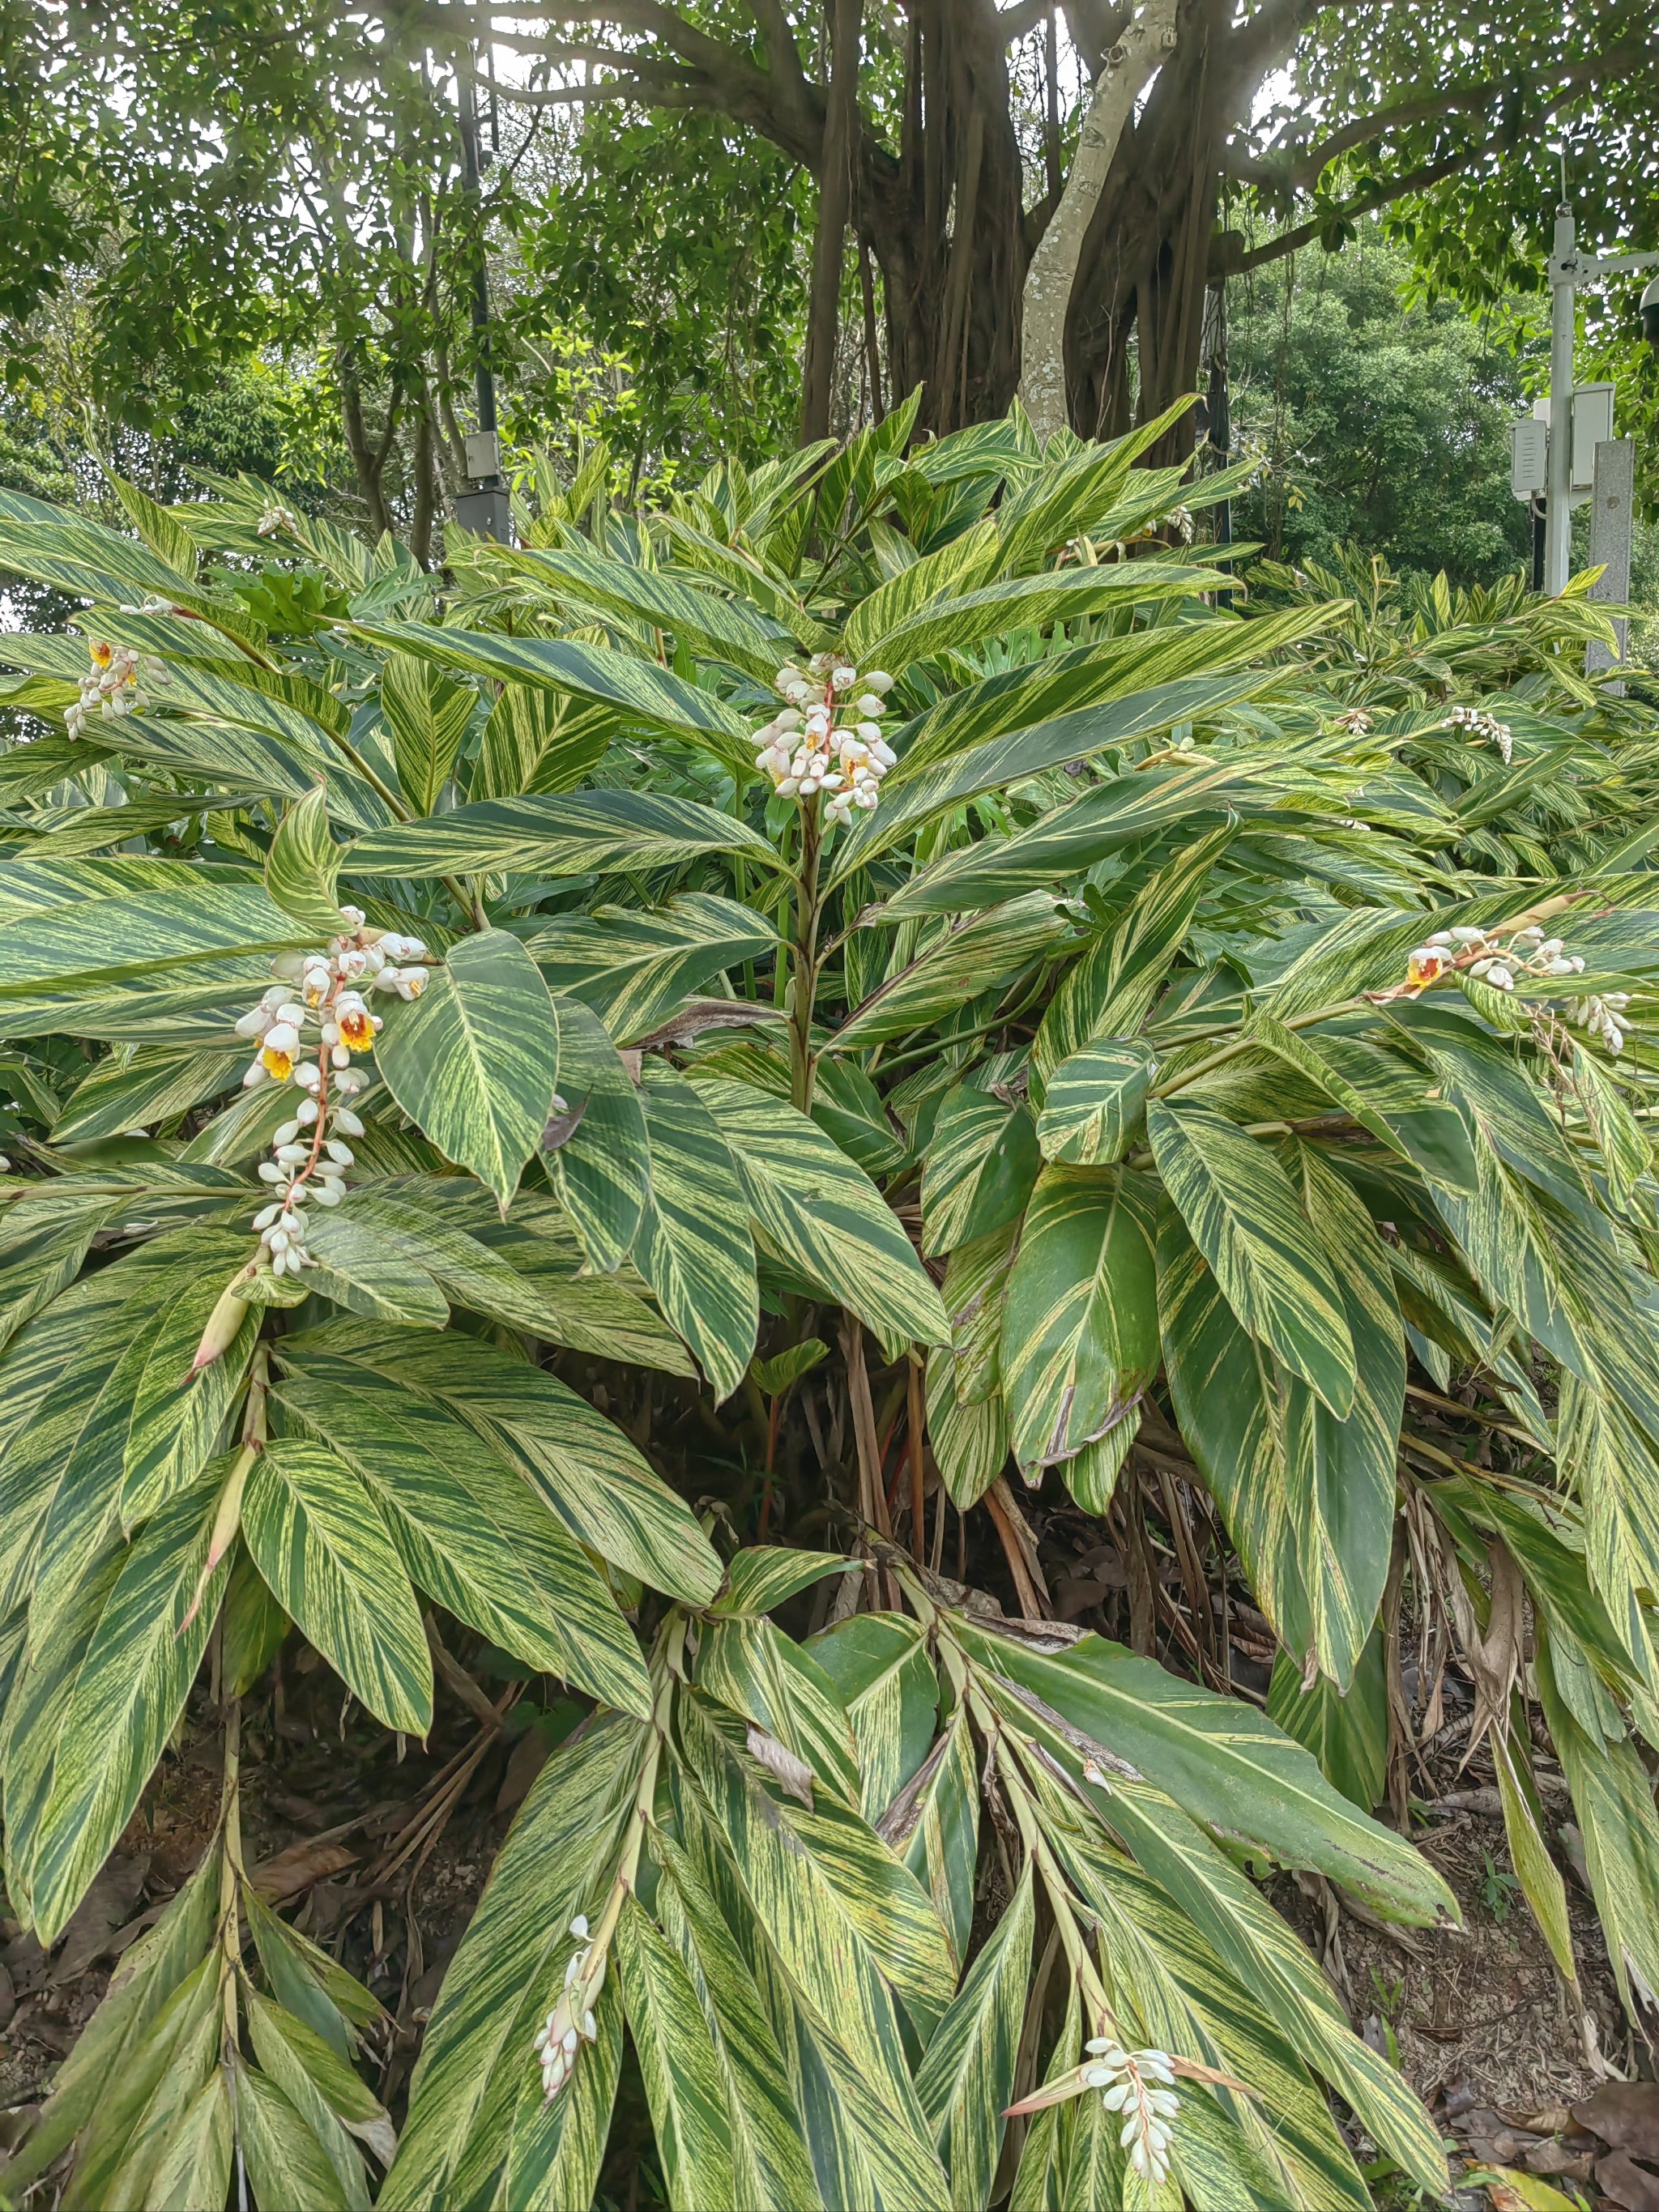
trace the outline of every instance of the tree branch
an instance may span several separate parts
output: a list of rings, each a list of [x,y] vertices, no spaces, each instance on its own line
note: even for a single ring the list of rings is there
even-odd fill
[[[1426,189],[1462,169],[1474,156],[1467,152],[1431,162],[1361,195],[1340,209],[1328,210],[1235,259],[1212,253],[1210,272],[1211,280],[1239,274],[1266,265],[1318,240],[1334,221],[1351,220],[1417,191]]]
[[[1534,72],[1521,70],[1477,83],[1450,86],[1428,95],[1357,118],[1300,153],[1287,148],[1285,160],[1247,165],[1229,163],[1229,173],[1244,180],[1308,189],[1333,161],[1394,131],[1472,110],[1488,110],[1512,92],[1525,92],[1537,84]],[[1549,100],[1534,112],[1539,120],[1548,119],[1566,99],[1606,76],[1635,70],[1647,51],[1640,40],[1611,46],[1591,59],[1561,72],[1551,88]]]
[[[996,11],[998,33],[1006,44],[1012,44],[1027,35],[1039,22],[1053,18],[1060,4],[1060,0],[1016,0],[1016,4]]]
[[[1083,60],[1091,84],[1106,67],[1106,57],[1121,36],[1133,13],[1133,6],[1113,6],[1106,0],[1066,0],[1065,12],[1072,40]]]

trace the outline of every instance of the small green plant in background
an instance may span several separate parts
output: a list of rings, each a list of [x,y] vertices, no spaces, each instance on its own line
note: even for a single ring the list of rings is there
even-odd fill
[[[1501,1923],[1508,1919],[1522,1886],[1515,1875],[1497,1868],[1490,1851],[1482,1849],[1483,1871],[1480,1893],[1482,1903],[1495,1922]]]

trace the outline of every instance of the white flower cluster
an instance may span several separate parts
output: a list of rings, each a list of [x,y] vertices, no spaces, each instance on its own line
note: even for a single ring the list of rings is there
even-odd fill
[[[789,663],[778,671],[775,686],[787,703],[757,734],[762,748],[756,756],[756,767],[769,775],[780,795],[808,799],[822,791],[827,822],[848,823],[853,810],[871,811],[877,805],[879,782],[896,757],[883,738],[878,722],[894,678],[880,671],[863,676],[833,654],[815,656],[805,672]]]
[[[1173,2121],[1179,2109],[1170,2054],[1152,2048],[1128,2053],[1107,2037],[1097,2037],[1085,2045],[1093,2062],[1084,2066],[1082,2079],[1085,2089],[1101,2089],[1105,2110],[1124,2115],[1119,2142],[1134,2171],[1151,2185],[1160,2185],[1168,2177]]]
[[[1622,1051],[1627,1030],[1622,1018],[1629,1004],[1629,994],[1612,993],[1605,994],[1587,994],[1575,1002],[1565,1018],[1593,1036],[1599,1036],[1611,1053],[1617,1054]]]
[[[294,532],[297,530],[297,518],[292,511],[281,505],[273,505],[264,510],[256,526],[256,534],[262,538],[269,538],[284,531]]]
[[[1506,766],[1511,763],[1513,752],[1512,733],[1510,726],[1484,710],[1465,706],[1455,706],[1451,710],[1446,726],[1466,733],[1472,741],[1486,740],[1494,744]]]
[[[142,662],[137,652],[99,640],[89,646],[93,666],[80,680],[78,699],[64,711],[64,722],[70,738],[80,738],[92,716],[121,717],[147,703],[139,688]]]
[[[1504,933],[1467,924],[1434,933],[1409,955],[1408,979],[1413,985],[1425,985],[1454,970],[1463,971],[1499,990],[1513,989],[1517,975],[1533,979],[1564,977],[1583,971],[1583,957],[1566,953],[1561,938],[1546,938],[1541,927],[1534,923],[1514,932],[1505,943]]]
[[[1449,972],[1463,972],[1498,990],[1513,990],[1517,978],[1555,981],[1583,973],[1584,957],[1568,953],[1562,938],[1545,936],[1540,924],[1531,924],[1509,933],[1466,925],[1436,933],[1410,953],[1407,985],[1421,989]],[[1627,1030],[1628,993],[1579,996],[1562,1009],[1565,1018],[1601,1039],[1613,1054],[1622,1051]]]
[[[580,1943],[567,1964],[563,1990],[534,2040],[534,2049],[539,2057],[544,2095],[549,2101],[557,2095],[572,2074],[581,2041],[594,2042],[598,2029],[592,2008],[605,1978],[605,1954],[600,1951],[596,1960],[586,1941],[590,1927],[586,1916],[578,1914],[570,1923],[569,1931]]]
[[[1370,732],[1373,726],[1373,717],[1365,708],[1355,708],[1346,711],[1335,717],[1335,726],[1350,734],[1363,735]]]
[[[273,1081],[294,1085],[307,1094],[273,1135],[273,1159],[258,1166],[260,1180],[272,1186],[272,1200],[252,1219],[276,1274],[296,1273],[308,1262],[304,1208],[313,1201],[327,1208],[340,1203],[345,1170],[355,1160],[345,1138],[363,1134],[363,1124],[345,1102],[362,1089],[366,1079],[351,1066],[352,1054],[370,1051],[382,1020],[370,1012],[362,989],[374,987],[412,1000],[426,988],[426,968],[396,964],[424,959],[426,947],[416,939],[367,929],[362,910],[348,906],[340,910],[348,928],[323,951],[280,955],[271,964],[279,979],[236,1024],[237,1035],[258,1042],[258,1054],[242,1079],[249,1089]]]

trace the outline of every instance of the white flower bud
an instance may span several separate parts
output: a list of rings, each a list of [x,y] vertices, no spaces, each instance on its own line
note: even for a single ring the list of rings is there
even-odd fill
[[[360,1137],[364,1134],[364,1124],[357,1115],[349,1109],[342,1107],[336,1109],[333,1118],[335,1127],[348,1135]]]

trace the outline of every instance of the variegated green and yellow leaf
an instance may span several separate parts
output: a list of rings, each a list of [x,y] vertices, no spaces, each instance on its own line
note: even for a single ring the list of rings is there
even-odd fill
[[[1353,1346],[1328,1252],[1303,1214],[1296,1193],[1273,1152],[1212,1109],[1152,1100],[1147,1109],[1148,1135],[1164,1187],[1242,1327],[1309,1384],[1337,1419],[1346,1417],[1354,1401],[1355,1372]]]
[[[917,2076],[917,2093],[950,2178],[952,2212],[981,2212],[988,2203],[1005,2130],[1004,2110],[1012,2099],[1027,1992],[1035,1917],[1033,1869],[1029,1859],[1018,1885],[928,2045]]]
[[[724,2084],[726,2108],[730,2130],[734,2199],[750,2212],[822,2212],[822,2201],[807,2153],[794,2091],[764,2012],[754,1976],[690,1857],[664,1833],[653,1831],[649,1844],[661,1872],[657,1907],[665,1931],[680,1950],[708,2021]]]
[[[568,2089],[551,2107],[544,2106],[533,2039],[563,1986],[566,1964],[577,1945],[568,1927],[575,1914],[596,1912],[622,1850],[623,1825],[633,1810],[648,1729],[640,1722],[610,1717],[556,1751],[538,1778],[493,1868],[488,1886],[444,1981],[422,2042],[398,2154],[380,2196],[384,2212],[446,2212],[468,2182],[477,2190],[514,2162],[520,2136],[529,2130],[536,2141],[538,2177],[551,2170],[583,2075],[599,2054],[585,2051]],[[521,2202],[559,2203],[526,2189]]]
[[[637,725],[696,740],[713,740],[727,754],[745,745],[750,726],[715,696],[646,659],[606,647],[562,638],[516,637],[415,623],[393,626],[363,625],[360,633],[374,642],[458,672],[483,675],[505,683],[536,686],[619,708]]]
[[[507,932],[492,930],[458,941],[441,966],[429,970],[427,988],[410,1006],[398,1005],[376,1042],[376,1066],[398,1103],[447,1157],[470,1170],[495,1193],[504,1212],[526,1161],[539,1143],[552,1109],[559,1066],[559,1022],[544,981],[524,947]]]
[[[731,1150],[758,1240],[787,1265],[836,1299],[889,1340],[945,1341],[950,1332],[938,1292],[874,1184],[806,1115],[746,1085],[715,1076],[692,1079]]]
[[[860,1782],[852,1732],[836,1690],[811,1653],[781,1633],[771,1620],[763,1616],[711,1620],[700,1637],[696,1677],[698,1686],[779,1742],[809,1771],[813,1782],[854,1806],[860,1802]]]
[[[1156,1285],[1150,1236],[1154,1196],[1146,1179],[1131,1170],[1047,1167],[1038,1178],[1008,1284],[1000,1358],[1002,1392],[1007,1403],[1014,1450],[1023,1468],[1031,1471],[1069,1457],[1120,1423],[1158,1370]]]
[[[553,993],[580,1000],[599,1016],[614,1042],[624,1047],[647,1035],[672,1016],[687,995],[700,990],[721,972],[774,956],[777,933],[765,918],[726,898],[694,891],[681,895],[659,908],[602,907],[586,915],[557,918],[525,941]]]
[[[284,1609],[362,1703],[389,1727],[423,1736],[431,1722],[432,1662],[412,1587],[380,1513],[362,1480],[338,1455],[315,1443],[278,1439],[261,1453],[244,1492],[241,1530],[261,1573]]]
[[[319,784],[285,811],[272,841],[265,867],[265,885],[275,904],[324,944],[343,927],[335,889],[344,849],[336,845],[329,830],[326,789]]]
[[[1062,1061],[1048,1078],[1036,1133],[1045,1159],[1082,1167],[1108,1167],[1124,1157],[1141,1121],[1146,1098],[1157,1067],[1151,1048],[1139,1039],[1122,1036],[1088,1045]]]
[[[507,684],[501,690],[483,729],[468,794],[471,800],[564,792],[582,784],[605,755],[612,734],[624,720],[613,707],[585,702],[519,684]]]
[[[416,817],[430,816],[454,771],[459,750],[477,701],[477,690],[444,677],[430,662],[393,653],[384,665],[380,687],[381,710],[391,730],[393,757],[402,793]]]
[[[743,822],[696,801],[627,790],[486,799],[421,820],[368,832],[346,851],[344,867],[353,876],[385,875],[411,878],[515,870],[550,876],[584,874],[605,870],[672,866],[719,853],[733,852],[770,868],[778,863],[775,850]]]
[[[642,1098],[650,1154],[650,1190],[635,1244],[635,1261],[667,1316],[695,1352],[719,1402],[737,1389],[754,1349],[759,1310],[755,1255],[744,1197],[725,1139],[697,1091],[684,1078],[653,1065],[648,1071]]]
[[[679,2212],[735,2212],[732,2142],[721,2075],[709,2029],[685,1965],[650,1918],[630,1897],[624,1905],[617,1933],[617,1957],[629,2027],[639,2060],[669,2202]]]
[[[221,1562],[186,1626],[206,1558],[220,1482],[211,1474],[159,1512],[126,1553],[75,1674],[57,1738],[50,1792],[32,1845],[30,1893],[34,1924],[44,1943],[53,1942],[122,1832],[177,1722],[217,1613],[228,1570]]]
[[[374,1388],[368,1379],[436,1403],[459,1416],[526,1480],[579,1542],[623,1571],[696,1606],[710,1601],[721,1585],[722,1564],[690,1508],[661,1480],[624,1434],[593,1406],[549,1372],[468,1334],[451,1330],[436,1340],[400,1330],[373,1331],[354,1324],[283,1344],[285,1366],[343,1388]]]
[[[410,1576],[446,1610],[534,1668],[572,1681],[618,1710],[649,1711],[647,1683],[635,1640],[590,1559],[517,1471],[499,1457],[476,1431],[377,1376],[320,1358],[277,1384],[277,1401],[346,1461],[366,1486]]]
[[[1052,895],[1039,890],[963,921],[951,924],[859,1006],[835,1033],[834,1050],[860,1049],[915,1030],[971,1000],[1001,988],[1060,943],[1067,927]]]
[[[1012,1103],[969,1082],[951,1091],[942,1103],[925,1158],[922,1185],[923,1250],[931,1256],[977,1243],[1012,1224],[1024,1211],[1042,1164],[1030,1113],[1023,1103]]]
[[[579,1000],[565,999],[557,1002],[560,1026],[560,1095],[567,1103],[547,1137],[556,1188],[575,1224],[591,1265],[602,1273],[613,1272],[629,1254],[639,1232],[648,1188],[650,1151],[644,1108],[639,1091],[598,1016]]]
[[[1368,1217],[1347,1188],[1309,1148],[1304,1154],[1310,1203],[1328,1248],[1345,1255],[1340,1291],[1356,1360],[1357,1382],[1350,1413],[1340,1421],[1266,1346],[1241,1329],[1213,1275],[1172,1213],[1166,1215],[1159,1243],[1158,1296],[1170,1389],[1181,1425],[1269,1619],[1298,1664],[1310,1660],[1346,1690],[1381,1603],[1394,1537],[1396,1462],[1406,1384],[1405,1343],[1388,1263]]]

